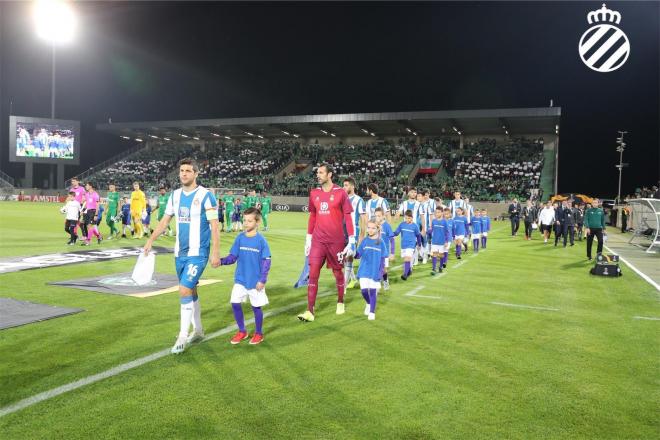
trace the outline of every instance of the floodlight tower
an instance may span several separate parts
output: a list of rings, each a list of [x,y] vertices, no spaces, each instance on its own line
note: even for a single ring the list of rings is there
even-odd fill
[[[62,0],[39,0],[34,3],[33,16],[37,36],[51,44],[52,52],[51,93],[51,118],[55,119],[55,109],[56,89],[55,85],[56,71],[56,48],[72,42],[77,26],[77,20],[73,9],[70,2]]]
[[[619,163],[616,167],[618,168],[619,172],[618,188],[617,199],[617,203],[620,203],[621,199],[622,170],[625,165],[623,164],[622,160],[622,156],[625,149],[626,144],[623,139],[627,131],[617,131],[621,135],[616,139],[617,146],[616,151],[620,153],[620,159]]]

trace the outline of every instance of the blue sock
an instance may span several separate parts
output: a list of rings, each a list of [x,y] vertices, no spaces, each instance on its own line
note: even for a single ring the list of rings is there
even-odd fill
[[[254,331],[258,334],[264,334],[262,333],[263,321],[263,312],[261,308],[262,307],[256,307],[252,307],[254,313],[256,330]]]
[[[404,276],[408,276],[409,275],[410,267],[411,263],[407,261],[405,262],[404,263]]]
[[[369,289],[369,293],[370,303],[369,301],[370,307],[370,313],[375,313],[376,308],[377,296],[377,290],[375,289]]]
[[[232,303],[232,308],[234,316],[235,319],[239,329],[239,331],[244,332],[245,332],[244,316],[243,313],[242,308],[240,303]]]
[[[365,300],[367,304],[370,304],[369,293],[369,289],[361,289],[361,291],[362,295]]]
[[[479,248],[479,239],[474,239],[473,242],[473,250],[474,248],[475,252],[477,252]]]
[[[487,238],[488,237],[482,237],[483,242],[482,245],[483,248],[486,248]]]
[[[437,265],[437,258],[438,257],[434,256],[432,258],[432,263],[433,271],[436,271]]]
[[[448,260],[448,252],[444,252],[443,254],[442,263],[444,265],[446,265]]]
[[[463,245],[461,244],[456,246],[456,255],[457,257],[461,256],[462,251],[463,247]]]

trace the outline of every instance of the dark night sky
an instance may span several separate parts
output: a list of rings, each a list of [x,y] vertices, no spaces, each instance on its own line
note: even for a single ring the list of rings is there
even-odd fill
[[[615,140],[619,129],[629,131],[624,161],[631,164],[624,172],[624,192],[658,182],[660,166],[660,68],[660,2],[613,2],[606,5],[622,13],[621,27],[631,42],[631,55],[623,67],[606,75],[590,70],[580,60],[577,49],[579,38],[589,27],[586,12],[600,8],[600,2],[376,3],[114,3],[77,3],[81,28],[75,44],[58,52],[56,118],[82,120],[82,166],[67,168],[67,177],[119,152],[125,144],[94,131],[95,123],[128,121],[357,112],[403,111],[547,106],[551,97],[562,110],[559,191],[615,196],[617,183]],[[22,165],[7,163],[9,100],[16,115],[49,117],[50,110],[50,48],[32,35],[29,3],[0,3],[0,162],[3,171],[16,176],[22,175]]]

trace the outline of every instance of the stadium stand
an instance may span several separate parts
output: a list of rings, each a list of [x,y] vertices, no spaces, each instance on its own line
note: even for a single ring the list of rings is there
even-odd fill
[[[404,186],[411,184],[431,189],[434,195],[449,199],[453,191],[458,190],[470,196],[473,200],[500,201],[517,197],[523,200],[538,192],[544,169],[543,139],[511,139],[501,143],[486,137],[467,144],[461,149],[456,138],[426,138],[420,144],[404,139],[391,143],[344,144],[320,145],[317,141],[307,145],[289,141],[246,142],[238,144],[222,143],[207,143],[204,147],[187,144],[156,144],[142,149],[88,176],[100,188],[106,188],[108,183],[114,182],[120,191],[130,190],[133,181],[140,181],[146,191],[156,191],[161,184],[172,188],[178,179],[175,163],[183,157],[194,157],[200,164],[200,183],[208,187],[223,188],[238,188],[264,190],[276,195],[307,196],[310,187],[316,185],[315,173],[319,163],[326,162],[335,167],[335,182],[340,185],[344,176],[353,176],[356,180],[358,194],[366,194],[366,186],[372,182],[377,183],[383,196],[390,198],[401,197]],[[442,166],[432,174],[418,174],[420,160],[439,159]],[[290,169],[289,173],[281,173],[285,169]]]

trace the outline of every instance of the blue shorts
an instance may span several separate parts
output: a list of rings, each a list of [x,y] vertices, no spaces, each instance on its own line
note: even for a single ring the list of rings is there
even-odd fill
[[[208,257],[196,256],[189,257],[175,257],[175,264],[177,275],[179,279],[179,284],[185,287],[192,289],[196,286],[208,262]]]

